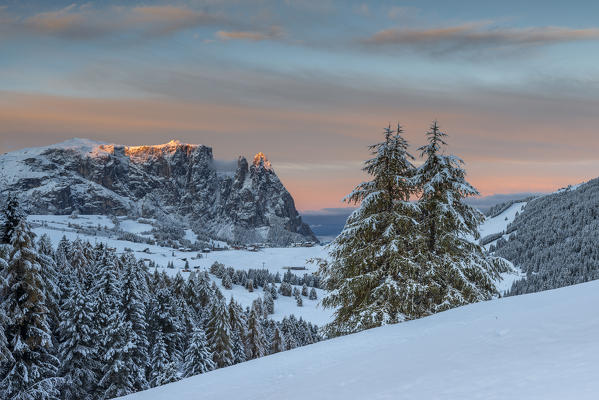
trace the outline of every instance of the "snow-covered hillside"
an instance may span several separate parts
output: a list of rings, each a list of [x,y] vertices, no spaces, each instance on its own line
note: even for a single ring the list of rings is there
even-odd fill
[[[508,225],[513,222],[517,214],[521,212],[525,208],[527,203],[523,201],[524,202],[516,202],[499,214],[493,217],[487,217],[483,223],[479,227],[479,231],[481,239],[484,243],[485,238],[489,238],[494,239],[483,245],[488,251],[490,246],[494,245],[500,237],[507,239],[508,235],[505,232]],[[507,292],[515,281],[522,278],[522,274],[520,270],[512,265],[513,272],[501,273],[501,280],[495,283],[498,290],[502,295]]]
[[[482,238],[505,231],[507,227],[515,218],[517,213],[522,212],[525,207],[527,203],[525,202],[518,202],[513,204],[508,208],[498,215],[491,218],[487,218],[479,228],[479,232]],[[490,242],[487,246],[491,244]]]
[[[212,399],[302,399],[446,399],[528,399],[597,399],[599,395],[599,315],[595,307],[599,302],[599,280],[589,283],[535,294],[506,298],[462,307],[418,320],[370,330],[254,360],[128,396],[129,400],[175,399],[179,400]]]

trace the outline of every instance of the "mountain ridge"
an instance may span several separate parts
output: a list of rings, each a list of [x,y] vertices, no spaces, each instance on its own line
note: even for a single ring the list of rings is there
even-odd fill
[[[264,154],[259,153],[251,165],[243,155],[238,158],[235,170],[220,171],[213,157],[212,148],[204,145],[182,143],[174,140],[159,145],[126,146],[76,138],[55,145],[25,149],[0,155],[0,167],[3,172],[0,182],[0,192],[5,195],[11,193],[17,195],[29,213],[40,214],[69,214],[74,213],[174,219],[187,224],[196,232],[229,242],[287,244],[297,241],[316,241],[316,237],[298,214],[293,199],[280,180]]]

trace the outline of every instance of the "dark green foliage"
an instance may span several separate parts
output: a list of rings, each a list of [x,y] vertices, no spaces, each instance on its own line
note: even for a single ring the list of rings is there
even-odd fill
[[[335,320],[326,327],[328,334],[334,336],[404,320],[411,312],[411,305],[406,305],[406,299],[418,292],[417,277],[419,267],[414,255],[415,242],[420,240],[417,233],[419,210],[409,199],[415,190],[411,180],[415,170],[411,162],[413,158],[407,151],[408,144],[403,137],[401,127],[394,130],[389,126],[384,131],[384,141],[369,147],[373,158],[367,160],[363,169],[373,179],[357,186],[345,200],[361,206],[349,217],[343,231],[331,245],[331,262],[320,264],[320,273],[325,280],[325,288],[329,290],[329,295],[322,300],[323,306],[335,309]]]
[[[24,215],[19,205],[17,197],[13,195],[9,195],[6,202],[3,212],[2,230],[1,235],[1,244],[10,244],[12,237],[17,226],[24,218]]]
[[[373,157],[365,163],[364,170],[373,180],[360,184],[345,200],[361,206],[350,215],[343,231],[331,245],[331,262],[320,261],[320,273],[330,294],[322,300],[323,306],[335,309],[335,320],[325,328],[327,333],[333,336],[421,317],[453,307],[491,298],[497,294],[493,280],[498,279],[500,271],[507,269],[507,264],[498,259],[486,256],[479,245],[470,241],[467,236],[478,238],[477,227],[484,217],[477,211],[463,202],[465,198],[479,194],[465,179],[465,171],[460,167],[463,163],[458,157],[444,154],[445,136],[435,121],[427,134],[428,144],[420,148],[424,163],[416,169],[411,163],[412,157],[407,151],[408,145],[399,126],[396,130],[385,128],[383,142],[370,146]],[[418,201],[411,201],[415,195]]]
[[[231,327],[229,319],[229,315],[226,307],[224,301],[220,300],[214,302],[210,312],[210,317],[206,329],[211,350],[213,354],[213,360],[217,368],[221,368],[227,366],[232,365],[234,360],[231,341]]]
[[[4,337],[0,337],[10,352],[10,358],[2,363],[0,370],[0,399],[57,399],[59,386],[62,380],[57,377],[59,363],[56,357],[49,320],[48,293],[43,277],[42,270],[34,245],[33,234],[23,218],[11,231],[10,238],[11,249],[8,263],[2,271],[2,278],[0,313],[5,319],[1,321]]]

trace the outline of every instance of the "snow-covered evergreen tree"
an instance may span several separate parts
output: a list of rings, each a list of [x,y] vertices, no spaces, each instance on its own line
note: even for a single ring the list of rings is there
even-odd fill
[[[266,350],[264,335],[262,328],[260,324],[259,314],[257,310],[253,308],[250,313],[248,320],[248,330],[247,337],[248,355],[250,359],[252,359],[261,357],[265,355],[265,348]]]
[[[227,273],[225,273],[222,278],[222,279],[221,283],[224,288],[229,290],[232,289],[233,285],[232,279],[230,275]]]
[[[220,299],[215,299],[210,314],[210,318],[207,325],[206,331],[211,350],[213,354],[213,360],[217,368],[225,367],[233,364],[234,359],[231,342],[231,329],[228,311],[224,301]]]
[[[169,360],[176,364],[182,361],[185,329],[182,319],[183,311],[179,309],[178,304],[172,293],[168,287],[158,288],[151,302],[150,307],[149,327],[154,336],[159,335],[165,343]]]
[[[64,377],[65,383],[61,396],[66,400],[93,399],[98,377],[97,372],[101,370],[97,355],[99,338],[94,336],[93,329],[95,316],[89,294],[84,292],[81,282],[73,278],[69,283],[69,296],[61,307],[61,320],[59,326],[59,354],[61,362],[60,375]]]
[[[45,234],[40,237],[37,244],[39,261],[43,267],[41,271],[42,277],[45,283],[48,298],[47,301],[50,313],[51,322],[50,322],[53,333],[55,331],[59,320],[59,307],[61,298],[60,279],[57,268],[54,251],[49,236]]]
[[[8,268],[8,263],[5,257],[8,258],[4,251],[4,248],[0,248],[0,274],[0,377],[3,377],[8,367],[14,363],[14,358],[13,358],[9,348],[7,338],[5,333],[7,330],[9,320],[4,309],[1,305],[4,296],[8,293],[8,289],[6,285],[7,282],[5,277],[5,273]]]
[[[123,256],[122,296],[122,306],[124,319],[130,324],[131,329],[129,333],[131,342],[134,347],[131,352],[131,361],[133,369],[130,373],[132,382],[136,391],[147,389],[146,371],[149,361],[149,343],[147,335],[146,306],[149,301],[149,292],[146,283],[145,276],[146,272],[142,264],[137,262],[131,253],[128,253]]]
[[[286,350],[284,337],[278,325],[275,328],[271,345],[271,352],[272,354]]]
[[[55,252],[54,257],[58,278],[57,283],[59,287],[60,295],[60,299],[59,304],[62,304],[69,296],[68,290],[67,288],[72,281],[74,275],[71,273],[72,269],[68,260],[69,248],[71,244],[64,235],[59,242]]]
[[[14,233],[16,227],[25,217],[20,207],[18,200],[16,196],[11,194],[7,198],[2,217],[3,217],[2,226],[1,239],[0,243],[7,244],[11,244],[11,239]]]
[[[42,270],[33,240],[34,236],[25,220],[21,219],[8,236],[12,247],[7,267],[3,271],[3,291],[0,295],[2,314],[7,319],[3,322],[4,334],[12,359],[5,363],[0,380],[0,399],[57,399],[61,379],[57,377],[58,365],[49,324],[48,293],[43,277]]]
[[[264,311],[268,314],[274,314],[274,301],[271,293],[269,289],[268,289],[264,292],[263,299],[263,303]]]
[[[207,372],[213,370],[215,366],[212,353],[210,350],[204,330],[200,327],[194,327],[188,346],[185,352],[183,368],[183,376],[187,377]]]
[[[384,141],[369,147],[373,158],[367,160],[363,169],[373,179],[357,186],[345,200],[351,203],[359,204],[359,208],[350,215],[342,232],[330,246],[331,261],[321,263],[320,270],[324,286],[330,293],[322,301],[323,306],[335,309],[334,321],[325,327],[328,334],[333,336],[357,331],[377,326],[401,321],[413,313],[411,297],[417,296],[419,266],[413,254],[414,242],[418,242],[418,208],[409,198],[416,191],[411,178],[414,173],[413,158],[408,152],[408,144],[402,136],[402,131],[399,125],[395,131],[388,126],[384,131]]]
[[[280,329],[283,334],[284,341],[287,349],[288,350],[294,349],[300,345],[296,339],[297,335],[297,328],[296,330],[297,321],[293,313],[291,316],[283,318],[281,322]]]
[[[247,324],[244,311],[243,311],[242,307],[231,298],[228,308],[231,330],[231,342],[234,364],[246,361],[247,357],[246,352],[246,343],[245,341],[247,328]]]
[[[178,297],[183,298],[186,287],[186,283],[185,280],[179,271],[178,271],[173,280],[172,285],[172,289],[174,294]],[[132,253],[131,256],[132,258]]]
[[[133,352],[136,346],[132,341],[132,324],[125,320],[122,304],[122,284],[119,274],[116,257],[112,252],[104,249],[101,257],[96,268],[97,273],[93,290],[95,297],[95,330],[94,335],[99,338],[99,360],[100,366],[98,388],[99,398],[106,399],[122,396],[134,391],[133,372],[136,368],[133,361]]]
[[[209,304],[212,300],[214,294],[210,285],[210,279],[205,272],[193,272],[188,279],[187,283],[186,296],[188,303],[198,312]]]
[[[162,334],[158,331],[156,339],[151,352],[151,361],[150,386],[154,387],[173,382],[178,380],[178,375],[175,363],[171,360]]]
[[[420,269],[419,282],[424,285],[424,290],[419,290],[418,307],[410,317],[418,317],[457,306],[492,298],[497,293],[493,280],[497,279],[501,270],[508,267],[499,259],[486,256],[481,246],[474,242],[470,238],[479,238],[478,226],[485,218],[480,212],[464,202],[467,197],[478,195],[477,190],[466,181],[462,160],[456,156],[444,154],[446,133],[442,132],[435,120],[427,134],[428,144],[419,148],[425,161],[418,169],[414,179],[419,189],[418,205],[421,213],[419,228],[423,241],[418,243]]]
[[[78,237],[68,248],[68,253],[67,255],[69,264],[75,274],[76,274],[86,290],[90,290],[93,284],[95,269],[96,266],[92,266],[96,258],[102,257],[102,252],[96,255],[90,254],[86,251],[85,246],[81,240]]]
[[[299,307],[302,307],[303,305],[303,300],[299,290],[295,291],[294,292],[294,296],[296,301],[296,305]]]

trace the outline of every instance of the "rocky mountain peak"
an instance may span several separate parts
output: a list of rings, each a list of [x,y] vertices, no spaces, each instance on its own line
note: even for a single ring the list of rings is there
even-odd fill
[[[134,217],[175,218],[182,221],[197,233],[232,242],[252,243],[263,242],[280,244],[316,239],[308,226],[302,222],[291,196],[274,172],[270,163],[263,153],[257,153],[250,167],[245,157],[239,157],[236,169],[225,169],[213,159],[212,148],[203,145],[187,144],[175,140],[159,145],[127,146],[94,142],[86,139],[76,139],[57,145],[0,155],[0,168],[6,176],[0,183],[0,193],[16,193],[31,214],[69,214],[76,212],[83,214],[126,215]]]
[[[272,168],[270,161],[267,158],[262,152],[258,152],[254,157],[253,164],[254,167],[259,168],[263,168],[267,170],[271,170]]]

